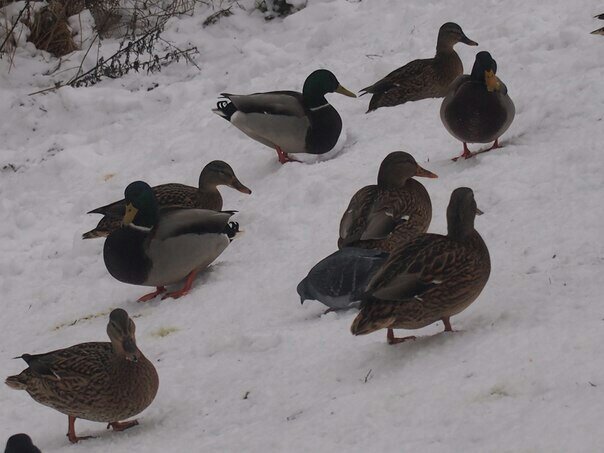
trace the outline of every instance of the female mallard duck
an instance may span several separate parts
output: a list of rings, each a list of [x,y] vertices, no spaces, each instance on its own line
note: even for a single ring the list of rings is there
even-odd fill
[[[140,303],[150,300],[166,291],[165,286],[176,283],[186,278],[185,286],[179,291],[166,293],[162,299],[169,297],[178,298],[188,293],[197,273],[213,262],[224,250],[238,231],[238,225],[233,222],[228,224],[233,212],[220,212],[202,209],[168,209],[160,212],[153,191],[149,185],[141,181],[130,183],[125,192],[126,207],[122,227],[109,234],[105,242],[103,253],[105,265],[112,276],[121,282],[146,286],[155,286],[157,290],[138,299]]]
[[[136,420],[124,422],[119,421],[137,415],[150,405],[154,399],[159,385],[158,375],[153,365],[137,347],[135,337],[135,324],[124,309],[115,309],[110,313],[107,333],[111,341],[82,343],[63,349],[36,355],[25,354],[20,357],[28,364],[28,368],[17,375],[8,377],[5,382],[9,387],[20,390],[26,390],[35,401],[52,408],[68,416],[69,420],[68,438],[73,443],[88,438],[75,436],[75,418],[107,423],[116,431],[121,431],[139,424]]]
[[[357,96],[341,86],[334,74],[327,70],[320,69],[310,74],[305,81],[302,93],[291,91],[277,91],[245,95],[221,94],[228,101],[219,101],[214,112],[229,121],[248,136],[257,141],[276,150],[280,163],[296,161],[288,155],[294,153],[324,154],[333,149],[337,142],[342,128],[342,120],[335,108],[331,106],[325,98],[325,94],[335,92],[351,97]]]
[[[378,250],[371,250],[353,247],[347,247],[335,252],[322,260],[313,267],[308,274],[297,286],[297,291],[302,304],[307,300],[318,300],[329,308],[328,312],[350,308],[358,304],[370,279],[384,263],[388,257],[388,253]]]
[[[496,75],[498,65],[488,52],[482,51],[477,54],[471,75],[464,75],[455,80],[451,85],[448,93],[442,103],[440,111],[441,120],[451,135],[463,142],[464,151],[460,157],[468,158],[474,156],[467,147],[467,143],[487,143],[494,141],[493,145],[483,152],[500,147],[498,139],[510,126],[515,116],[515,106],[508,94],[507,88]]]
[[[361,90],[363,95],[369,93],[373,94],[367,113],[381,107],[395,106],[410,101],[416,101],[428,98],[435,98],[444,97],[451,82],[457,77],[463,74],[463,65],[458,55],[452,47],[459,42],[472,46],[478,46],[476,42],[469,39],[458,24],[449,22],[442,25],[439,30],[435,57],[430,59],[417,59],[392,72],[374,84]]]
[[[246,194],[251,194],[251,190],[239,181],[230,165],[223,161],[215,160],[206,165],[200,173],[198,188],[181,184],[173,183],[163,184],[152,188],[160,208],[169,207],[208,209],[218,211],[222,210],[223,200],[217,187],[221,185],[227,186]],[[126,201],[124,199],[93,210],[87,213],[98,213],[104,216],[100,221],[95,229],[83,234],[83,239],[105,237],[110,233],[120,228],[125,211]]]
[[[27,434],[22,433],[20,434],[16,434],[11,436],[8,440],[5,448],[4,453],[42,453],[33,443],[31,439]]]
[[[446,331],[451,331],[450,317],[460,313],[476,299],[486,284],[490,273],[490,259],[487,247],[474,227],[475,214],[483,214],[477,208],[472,190],[468,188],[457,188],[452,194],[447,211],[448,235],[423,234],[390,255],[389,259],[368,284],[360,312],[352,323],[351,330],[354,335],[367,334],[383,328],[388,329],[387,338],[390,345],[416,337],[394,338],[393,328],[418,329],[442,319]]]
[[[341,220],[338,247],[341,248],[350,246],[390,251],[427,231],[431,220],[432,212],[430,197],[422,184],[412,178],[414,176],[436,178],[435,174],[422,168],[410,154],[399,151],[390,153],[382,162],[379,169],[377,185],[370,185],[362,188],[353,196]]]
[[[591,34],[602,35],[604,35],[604,27],[601,28],[593,31],[592,30]],[[594,18],[604,20],[604,13],[594,16]]]

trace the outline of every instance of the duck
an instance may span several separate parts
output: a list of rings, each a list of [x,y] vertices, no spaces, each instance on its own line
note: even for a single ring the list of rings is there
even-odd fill
[[[380,166],[376,185],[369,185],[362,188],[355,193],[341,219],[339,233],[338,248],[355,247],[380,250],[389,252],[419,235],[426,232],[431,221],[432,213],[431,201],[428,193],[423,185],[412,177],[437,178],[437,175],[421,167],[410,154],[402,151],[396,151],[387,155]]]
[[[206,165],[202,170],[199,177],[199,183],[197,188],[183,184],[171,183],[159,185],[152,188],[160,208],[168,207],[195,208],[219,211],[223,208],[223,199],[217,187],[223,185],[248,195],[253,192],[240,182],[230,165],[220,160],[214,160]],[[117,201],[90,211],[87,214],[99,214],[103,216],[96,228],[83,234],[82,238],[87,239],[105,237],[110,233],[120,228],[126,205],[125,199]]]
[[[330,70],[320,69],[311,73],[305,80],[302,93],[294,91],[276,91],[243,95],[220,93],[225,100],[219,101],[213,112],[225,119],[253,139],[276,150],[279,162],[283,164],[287,162],[298,161],[289,154],[304,153],[318,155],[325,154],[335,147],[342,129],[342,119],[336,110],[325,98],[326,94],[334,92],[350,97],[356,97],[356,95],[341,85],[335,75]]]
[[[8,440],[5,448],[4,453],[41,453],[41,450],[33,444],[33,442],[30,436],[24,433],[20,433],[11,436]]]
[[[488,248],[474,226],[475,216],[483,214],[477,206],[472,189],[462,186],[452,192],[447,211],[447,235],[423,234],[394,252],[368,283],[359,312],[351,325],[352,335],[363,335],[386,328],[388,344],[400,343],[416,337],[395,338],[393,329],[419,329],[441,320],[446,331],[452,331],[450,318],[464,310],[476,300],[488,281],[491,267]]]
[[[470,46],[477,46],[478,43],[468,38],[458,24],[451,22],[447,22],[440,27],[437,40],[436,53],[435,58],[425,59],[416,59],[397,69],[375,83],[361,90],[361,95],[372,94],[367,113],[382,107],[392,107],[412,101],[416,101],[429,98],[441,98],[445,96],[448,86],[459,76],[463,74],[463,63],[454,49],[454,45],[460,42]]]
[[[155,286],[157,290],[139,298],[138,302],[145,302],[165,293],[162,298],[178,298],[188,294],[198,272],[210,265],[227,247],[239,230],[238,223],[228,221],[234,212],[230,211],[221,212],[204,209],[189,208],[185,209],[175,208],[160,211],[152,188],[145,181],[135,181],[127,186],[125,193],[126,205],[123,226],[109,234],[104,244],[103,257],[108,272],[116,279],[125,283],[146,286]],[[179,291],[167,292],[165,286],[175,284],[186,279],[184,286]]]
[[[18,375],[10,376],[5,380],[10,389],[25,390],[36,402],[52,408],[68,416],[68,431],[67,436],[70,442],[75,443],[93,436],[77,437],[75,430],[75,419],[82,419],[105,423],[115,431],[123,431],[139,424],[137,420],[123,421],[140,413],[152,403],[158,390],[159,380],[155,367],[138,348],[135,337],[135,324],[124,309],[118,308],[111,311],[107,328],[107,333],[111,342],[88,342],[41,354],[24,354],[19,357],[27,363],[28,367]]]
[[[602,27],[591,32],[591,34],[600,35],[604,35],[604,27]],[[602,20],[604,20],[604,13],[594,16],[594,18]]]
[[[500,148],[499,138],[512,124],[515,114],[515,106],[508,94],[508,90],[505,84],[496,76],[497,70],[497,64],[488,51],[482,51],[477,53],[471,74],[461,76],[452,83],[448,93],[441,105],[440,112],[441,120],[448,132],[463,143],[463,151],[462,155],[453,159],[454,161],[461,157],[466,159],[480,153]],[[467,147],[467,142],[476,143],[485,143],[494,142],[492,146],[486,150],[473,153]]]
[[[352,247],[347,247],[333,253],[320,261],[310,270],[308,274],[297,286],[297,291],[302,305],[307,300],[317,300],[329,308],[325,313],[353,308],[358,305],[367,283],[388,258],[389,253],[378,250],[367,249]]]

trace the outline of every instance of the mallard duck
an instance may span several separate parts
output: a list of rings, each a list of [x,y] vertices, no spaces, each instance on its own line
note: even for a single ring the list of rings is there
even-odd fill
[[[216,160],[207,164],[202,170],[199,177],[199,183],[197,188],[181,184],[174,183],[162,184],[152,188],[160,208],[167,207],[193,208],[206,209],[220,211],[223,205],[223,200],[217,187],[223,185],[227,186],[246,194],[251,194],[251,190],[239,181],[230,165],[220,160]],[[88,212],[89,214],[96,213],[104,215],[96,228],[83,234],[82,239],[105,237],[110,233],[120,228],[125,211],[126,201],[123,199]]]
[[[341,86],[334,74],[328,70],[320,69],[310,74],[305,81],[302,93],[291,91],[276,91],[246,95],[220,94],[228,100],[219,101],[214,112],[229,121],[248,136],[257,141],[276,150],[279,162],[284,163],[295,160],[288,155],[294,153],[324,154],[333,149],[337,142],[342,128],[341,117],[325,98],[325,94],[334,92],[351,97],[357,96]]]
[[[16,434],[10,437],[7,442],[4,453],[42,453],[33,443],[31,439],[27,434],[22,433],[20,434]]]
[[[354,335],[364,335],[386,327],[388,343],[395,344],[416,337],[395,338],[393,328],[411,329],[421,328],[440,320],[444,321],[445,331],[451,331],[450,318],[467,308],[478,296],[486,284],[490,273],[490,259],[487,247],[474,227],[475,214],[483,214],[477,207],[472,190],[468,188],[459,188],[453,191],[447,211],[448,234],[444,236],[436,234],[423,234],[394,252],[369,283],[359,312],[350,329]]]
[[[604,35],[604,27],[602,27],[591,32],[591,34],[602,35]],[[594,18],[602,20],[604,20],[604,13],[594,16]]]
[[[439,30],[435,57],[430,59],[419,59],[411,61],[404,66],[392,72],[374,84],[361,90],[361,95],[369,93],[373,94],[367,113],[382,107],[396,106],[411,101],[416,101],[428,98],[435,98],[444,97],[451,82],[457,77],[463,74],[463,63],[452,47],[459,42],[472,46],[479,45],[467,37],[459,25],[455,23],[449,22],[442,25]]]
[[[421,167],[410,154],[400,151],[389,153],[380,165],[377,184],[364,187],[353,196],[341,220],[338,248],[349,247],[349,246],[390,251],[414,238],[428,229],[431,220],[432,212],[430,197],[422,184],[412,178],[413,176],[435,178],[437,175]]]
[[[140,303],[150,300],[166,291],[165,286],[174,284],[186,278],[185,285],[181,290],[167,293],[162,298],[178,298],[188,293],[197,273],[204,269],[221,254],[238,231],[238,224],[228,221],[234,212],[220,212],[202,209],[171,209],[160,212],[152,188],[146,183],[139,180],[130,184],[125,191],[126,208],[122,227],[108,235],[104,245],[103,255],[105,264],[110,274],[119,281],[131,284],[156,287],[156,291],[138,298]]]
[[[89,437],[78,437],[75,432],[75,418],[106,423],[116,431],[122,431],[138,424],[136,420],[124,422],[120,421],[137,415],[150,405],[156,395],[159,383],[158,376],[154,366],[138,349],[135,338],[135,324],[124,309],[115,309],[110,313],[107,333],[111,342],[96,342],[82,343],[63,349],[36,355],[24,354],[20,356],[29,367],[19,374],[6,378],[6,384],[13,389],[26,390],[35,401],[52,408],[68,416],[69,422],[68,438],[73,443]]]
[[[371,250],[353,247],[348,247],[337,251],[322,260],[313,267],[305,278],[298,284],[297,289],[302,305],[307,300],[318,300],[329,308],[329,312],[353,307],[360,300],[366,285],[371,278],[387,259],[389,254],[378,250]]]
[[[442,103],[440,111],[441,120],[451,135],[463,142],[464,151],[460,157],[468,158],[476,154],[469,151],[466,143],[488,143],[494,141],[493,145],[483,152],[500,147],[498,139],[510,126],[515,116],[515,106],[508,94],[507,86],[495,75],[497,71],[497,63],[487,51],[478,52],[471,74],[461,76],[454,81],[449,88],[449,92]]]

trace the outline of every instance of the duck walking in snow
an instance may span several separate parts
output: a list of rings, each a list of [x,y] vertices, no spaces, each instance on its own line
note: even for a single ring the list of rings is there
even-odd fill
[[[602,35],[604,35],[604,27],[602,27],[591,32],[591,34]],[[604,13],[594,16],[594,18],[602,20],[604,20]]]
[[[125,191],[126,208],[122,227],[108,235],[106,240],[103,253],[105,264],[110,274],[119,281],[131,284],[156,287],[156,291],[141,297],[140,302],[148,301],[165,292],[165,286],[177,283],[186,278],[185,285],[181,290],[167,293],[162,298],[178,298],[188,293],[198,272],[210,265],[224,250],[238,231],[238,225],[234,222],[228,223],[233,212],[220,212],[203,209],[170,209],[159,211],[155,196],[150,186],[144,182],[138,181],[130,184]]]
[[[446,331],[452,331],[450,318],[467,308],[478,296],[486,284],[490,273],[490,258],[486,245],[474,227],[475,216],[482,213],[477,207],[472,190],[468,188],[458,188],[452,193],[447,212],[448,234],[444,236],[435,234],[424,234],[394,252],[369,283],[359,312],[351,327],[353,335],[362,335],[386,328],[388,344],[396,344],[416,337],[395,338],[393,328],[418,329],[442,319]]]
[[[439,30],[435,57],[430,59],[419,59],[411,61],[404,66],[392,72],[374,84],[363,89],[361,95],[369,93],[373,95],[371,99],[367,113],[381,107],[395,106],[411,101],[416,101],[428,98],[437,98],[446,96],[448,85],[459,76],[463,74],[463,63],[452,47],[459,42],[472,46],[479,45],[467,37],[459,25],[449,22],[442,25]]]
[[[152,188],[158,204],[160,208],[169,207],[208,209],[218,211],[222,210],[223,200],[217,187],[221,185],[227,186],[246,194],[251,194],[251,190],[239,181],[230,165],[220,160],[215,160],[206,165],[200,173],[198,188],[181,184],[171,183],[159,185]],[[83,234],[83,239],[105,237],[110,233],[120,228],[125,213],[126,201],[123,199],[110,204],[93,210],[87,213],[95,213],[104,215],[95,229]]]
[[[246,95],[220,94],[228,100],[219,101],[214,112],[229,121],[248,136],[257,141],[276,150],[279,162],[284,163],[295,160],[288,155],[294,153],[324,154],[334,148],[340,135],[342,124],[341,117],[325,98],[325,94],[335,92],[351,97],[357,96],[341,86],[334,74],[327,70],[321,69],[310,74],[305,81],[302,93],[291,91],[276,91]]]
[[[138,424],[137,420],[120,421],[135,416],[149,406],[154,399],[159,385],[158,375],[153,365],[138,349],[135,338],[135,324],[124,309],[115,309],[110,313],[107,333],[111,342],[96,342],[82,343],[63,349],[36,355],[25,354],[21,357],[29,366],[20,374],[6,378],[6,384],[13,389],[26,390],[35,401],[52,408],[68,416],[69,422],[68,437],[72,444],[89,437],[78,437],[75,432],[75,422],[77,418],[106,423],[116,431],[122,431]]]
[[[515,115],[515,106],[508,94],[507,86],[496,76],[497,70],[497,63],[488,52],[482,51],[477,54],[471,74],[461,76],[452,83],[448,93],[441,105],[440,114],[442,122],[451,135],[463,142],[463,153],[460,157],[468,158],[476,154],[469,151],[466,143],[485,143],[494,142],[492,146],[483,152],[500,147],[498,139],[510,127]]]
[[[16,434],[10,437],[7,442],[4,453],[42,453],[33,443],[30,437],[26,434],[20,433],[22,434]]]
[[[365,186],[353,196],[341,220],[338,247],[356,247],[386,251],[390,251],[427,231],[432,217],[432,210],[430,198],[424,186],[413,178],[413,176],[432,178],[437,178],[437,175],[421,167],[411,155],[405,152],[397,151],[389,154],[381,163],[376,185]]]

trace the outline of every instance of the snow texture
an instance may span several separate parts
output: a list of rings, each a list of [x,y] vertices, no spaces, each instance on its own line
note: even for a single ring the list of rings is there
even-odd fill
[[[601,452],[604,405],[604,306],[602,302],[603,241],[604,39],[589,34],[603,5],[597,1],[489,1],[311,0],[306,8],[288,17],[267,22],[248,0],[214,26],[201,27],[210,10],[171,21],[164,36],[183,48],[198,45],[200,69],[175,63],[157,75],[133,74],[88,88],[65,88],[43,95],[27,95],[50,86],[80,61],[83,51],[63,59],[57,75],[58,60],[37,51],[22,37],[11,68],[7,57],[0,60],[0,285],[2,300],[0,355],[4,375],[19,373],[25,363],[10,358],[26,352],[39,353],[85,341],[106,340],[107,313],[120,306],[136,317],[138,345],[159,369],[160,387],[156,401],[138,417],[141,425],[121,433],[107,432],[102,424],[77,420],[77,433],[99,437],[69,447],[66,417],[31,400],[28,394],[0,386],[0,439],[25,431],[44,452],[296,452],[371,451],[394,452]],[[315,263],[336,250],[339,220],[355,190],[375,181],[380,161],[392,150],[406,150],[440,179],[422,180],[433,200],[431,232],[446,232],[445,209],[453,188],[471,186],[484,215],[475,222],[491,252],[492,275],[479,300],[451,321],[457,332],[442,334],[441,322],[415,332],[420,339],[392,347],[386,344],[384,331],[356,338],[348,331],[356,311],[322,315],[325,306],[315,301],[301,305],[295,287]],[[333,94],[328,97],[343,117],[344,129],[338,149],[317,163],[279,165],[275,152],[253,141],[211,111],[220,92],[248,93],[277,89],[301,89],[305,77],[316,68],[332,69],[344,87],[354,90],[369,85],[408,60],[433,56],[439,25],[455,20],[480,47],[456,46],[468,72],[478,50],[490,50],[517,109],[515,121],[501,140],[505,147],[465,161],[451,162],[463,147],[446,132],[439,119],[440,100],[427,100],[365,114],[368,96],[356,100]],[[201,168],[212,159],[225,159],[253,193],[250,197],[224,188],[225,209],[234,209],[244,232],[196,282],[190,294],[178,300],[135,302],[147,289],[123,284],[109,277],[102,260],[103,240],[80,239],[100,218],[84,212],[120,198],[127,183],[141,178],[154,185],[171,181],[195,185]],[[102,50],[109,55],[117,43],[105,42]]]

